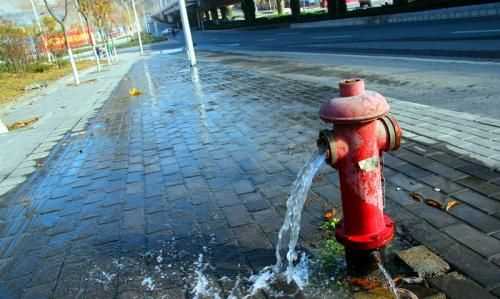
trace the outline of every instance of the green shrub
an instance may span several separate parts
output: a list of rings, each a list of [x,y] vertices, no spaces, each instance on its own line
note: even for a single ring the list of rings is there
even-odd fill
[[[41,63],[37,62],[28,65],[26,70],[28,71],[26,72],[37,73],[43,73],[51,69],[52,67],[51,65],[46,63]]]
[[[70,62],[64,59],[57,59],[56,62],[56,64],[58,68],[62,68],[68,65],[69,63]]]

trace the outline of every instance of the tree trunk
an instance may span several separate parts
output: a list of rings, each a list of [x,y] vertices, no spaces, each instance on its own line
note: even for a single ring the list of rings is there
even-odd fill
[[[335,17],[341,16],[345,14],[347,12],[347,8],[346,4],[344,0],[328,0],[328,12],[330,16]]]
[[[77,69],[75,60],[72,52],[71,45],[70,45],[67,37],[67,33],[65,29],[65,27],[63,23],[60,23],[63,33],[64,39],[68,54],[70,62],[72,68],[73,76],[75,83],[75,85],[79,85],[80,83],[80,81],[78,71]]]
[[[112,50],[115,61],[118,61],[118,57],[116,48],[114,40],[114,38],[115,37],[111,36],[111,42]]]
[[[290,6],[293,18],[296,19],[300,16],[300,0],[290,0]]]
[[[221,14],[221,18],[224,20],[228,20],[228,16],[227,11],[228,11],[226,6],[222,6],[220,9]]]
[[[284,6],[284,0],[276,0],[276,3],[278,15],[282,15],[283,14]]]
[[[256,18],[255,13],[255,4],[254,0],[241,0],[241,6],[244,13],[245,18],[246,22],[251,24],[254,23]]]
[[[101,71],[101,67],[100,60],[99,56],[97,52],[97,47],[93,33],[91,30],[89,22],[87,17],[85,16],[84,15],[85,24],[86,22],[87,33],[93,50],[94,56],[96,63],[97,67],[97,71],[99,72]]]
[[[333,17],[337,17],[343,15],[347,11],[347,7],[344,0],[329,0],[328,3],[328,11],[329,15]]]
[[[103,45],[103,47],[105,52],[108,64],[108,65],[112,65],[112,62],[110,52],[108,48],[108,42],[107,35],[105,34],[103,29],[101,27],[100,32],[101,37],[103,40],[104,47]]]
[[[217,8],[214,8],[210,9],[210,10],[212,21],[217,22],[219,18],[218,13],[218,12]]]

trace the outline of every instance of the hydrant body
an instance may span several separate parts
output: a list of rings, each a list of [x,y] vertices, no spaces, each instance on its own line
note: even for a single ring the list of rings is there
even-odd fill
[[[383,248],[394,237],[394,222],[383,212],[384,200],[382,169],[382,155],[384,151],[394,150],[399,147],[401,136],[401,130],[395,119],[386,115],[389,111],[389,106],[383,96],[375,92],[365,90],[363,81],[358,79],[344,81],[340,83],[340,91],[341,97],[330,100],[321,107],[320,116],[324,121],[335,124],[333,131],[327,130],[321,132],[318,142],[319,146],[327,150],[327,160],[329,164],[337,169],[339,174],[343,214],[343,218],[336,228],[336,238],[349,250],[355,250],[368,251]]]

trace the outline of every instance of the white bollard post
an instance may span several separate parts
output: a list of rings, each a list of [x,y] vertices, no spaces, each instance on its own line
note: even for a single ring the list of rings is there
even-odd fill
[[[3,123],[0,118],[0,134],[7,133],[8,133],[8,129]]]
[[[181,20],[184,33],[187,50],[188,57],[190,61],[190,65],[194,67],[197,63],[193,44],[191,32],[187,12],[185,0],[179,0],[179,4]]]

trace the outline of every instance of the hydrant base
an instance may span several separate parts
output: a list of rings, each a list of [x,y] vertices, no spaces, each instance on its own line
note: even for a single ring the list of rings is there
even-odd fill
[[[374,250],[379,249],[384,247],[393,239],[394,235],[394,222],[388,215],[384,214],[384,218],[385,224],[382,230],[375,234],[367,235],[347,235],[344,229],[343,222],[344,221],[340,221],[336,228],[335,235],[336,235],[336,239],[348,249],[357,250]]]

